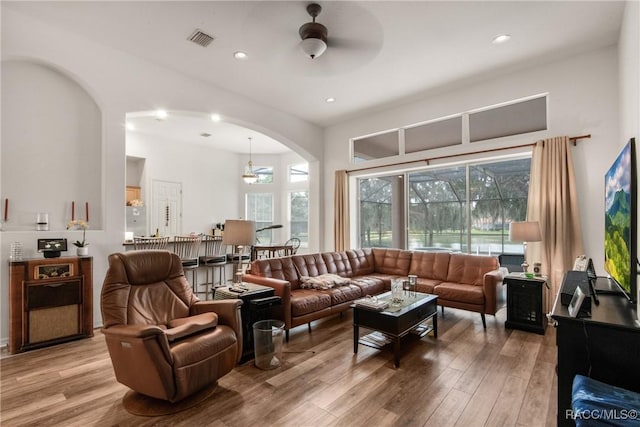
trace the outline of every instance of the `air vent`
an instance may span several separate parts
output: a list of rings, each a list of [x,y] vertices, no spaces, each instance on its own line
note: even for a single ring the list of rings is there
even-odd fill
[[[205,137],[206,138],[211,136],[211,134],[204,132],[200,134],[201,137]]]
[[[214,39],[213,37],[205,33],[198,29],[197,29],[189,36],[188,40],[193,42],[203,47],[207,47]]]

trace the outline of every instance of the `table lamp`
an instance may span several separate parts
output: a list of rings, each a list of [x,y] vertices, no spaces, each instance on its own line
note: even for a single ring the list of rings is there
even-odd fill
[[[241,283],[242,265],[242,253],[245,247],[254,245],[256,237],[256,226],[254,221],[240,220],[225,220],[224,231],[222,245],[231,245],[233,248],[232,252],[234,256],[238,253],[238,262],[234,264],[234,283],[238,284]]]
[[[509,240],[515,242],[523,242],[524,254],[524,262],[522,263],[522,267],[525,274],[528,272],[528,264],[526,259],[527,243],[530,242],[538,242],[542,240],[540,227],[538,221],[522,221],[518,222],[511,222],[509,229]]]

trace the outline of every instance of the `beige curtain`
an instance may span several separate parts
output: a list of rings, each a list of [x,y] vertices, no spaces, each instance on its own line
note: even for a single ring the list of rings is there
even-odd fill
[[[533,151],[527,217],[527,221],[539,221],[542,235],[542,242],[528,244],[527,259],[531,263],[541,261],[543,273],[548,276],[548,282],[551,288],[547,293],[545,312],[550,311],[566,271],[571,269],[576,256],[583,254],[583,244],[570,143],[569,138],[565,136],[546,139],[536,143]]]
[[[349,238],[350,233],[349,226],[349,210],[348,187],[348,175],[346,170],[337,170],[335,173],[334,211],[334,235],[335,251],[342,251],[350,249]]]

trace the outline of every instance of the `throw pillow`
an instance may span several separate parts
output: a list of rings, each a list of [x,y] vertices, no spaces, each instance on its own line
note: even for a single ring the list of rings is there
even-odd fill
[[[313,277],[305,276],[301,276],[301,288],[325,289],[329,289],[335,286],[341,286],[350,283],[350,279],[342,277],[338,275],[329,273]]]

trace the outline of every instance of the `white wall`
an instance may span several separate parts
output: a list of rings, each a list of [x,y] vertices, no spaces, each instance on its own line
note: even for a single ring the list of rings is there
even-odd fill
[[[89,94],[73,80],[53,69],[44,65],[26,61],[7,61],[2,68],[2,102],[7,108],[2,109],[2,199],[9,198],[9,218],[2,228],[6,231],[35,231],[36,212],[47,212],[49,216],[49,228],[54,232],[65,230],[66,224],[71,218],[71,205],[74,200],[76,218],[85,219],[85,203],[89,202],[91,227],[100,230],[102,221],[101,208],[101,148],[101,112]]]
[[[619,64],[620,122],[621,137],[619,142],[620,148],[633,136],[639,142],[640,136],[640,1],[626,1],[618,46]]]
[[[101,325],[99,294],[106,270],[108,254],[121,250],[125,227],[124,197],[126,163],[124,122],[128,112],[155,110],[161,107],[169,110],[203,112],[217,112],[234,123],[263,133],[295,150],[309,160],[318,162],[322,157],[322,130],[296,117],[255,103],[244,97],[190,78],[117,50],[108,48],[4,7],[1,18],[2,66],[9,60],[22,59],[47,64],[70,77],[88,92],[102,112],[102,168],[102,230],[89,230],[90,253],[94,258],[94,325]],[[16,240],[23,243],[27,255],[34,254],[38,232],[4,232],[0,233],[0,275],[2,279],[0,310],[0,337],[4,342],[8,337],[8,270],[7,266],[9,242]],[[2,100],[3,110],[12,106]],[[61,143],[60,150],[73,149]],[[1,188],[11,183],[0,182]],[[33,179],[47,179],[44,175]]]
[[[147,224],[151,224],[151,189],[153,180],[176,182],[182,183],[182,221],[181,234],[187,234],[191,232],[211,234],[213,224],[235,216],[237,212],[239,177],[239,170],[236,166],[238,156],[227,151],[217,150],[203,144],[183,143],[175,140],[128,132],[126,152],[128,156],[145,158],[145,177],[142,187],[146,190],[144,200],[148,215]]]
[[[619,64],[620,121],[620,134],[619,149],[633,136],[636,140],[636,154],[640,153],[640,1],[626,1],[618,46]],[[640,242],[640,227],[637,229],[637,242]],[[638,200],[636,212],[640,212],[640,200]],[[638,294],[638,304],[640,308],[640,288]],[[638,310],[638,317],[640,320],[640,310]]]
[[[333,171],[353,167],[349,162],[349,138],[381,131],[541,93],[549,93],[549,130],[521,136],[504,138],[474,145],[471,150],[529,143],[549,136],[591,134],[593,138],[580,141],[573,150],[586,254],[594,258],[597,270],[602,271],[604,259],[603,251],[604,173],[613,159],[619,143],[618,120],[618,73],[616,47],[611,47],[504,75],[498,75],[493,79],[471,85],[461,84],[458,89],[425,97],[421,100],[351,120],[325,130],[325,164],[324,223],[325,249],[333,249]],[[433,156],[462,152],[470,147],[454,147],[432,150]],[[408,155],[394,161],[417,160],[426,156]],[[382,164],[380,160],[372,164]]]

